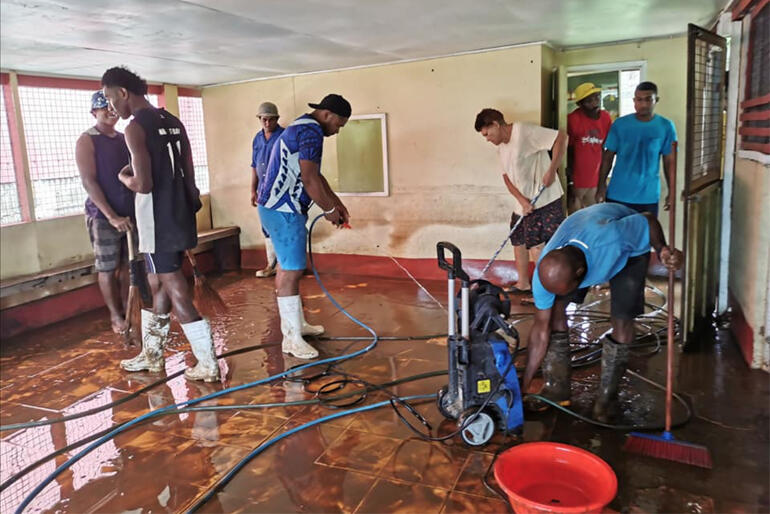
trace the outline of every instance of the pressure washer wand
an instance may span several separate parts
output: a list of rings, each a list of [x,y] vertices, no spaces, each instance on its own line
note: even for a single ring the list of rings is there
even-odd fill
[[[524,216],[520,216],[508,234],[492,257],[482,270],[481,275],[482,277],[488,271],[513,234],[517,229],[524,218]],[[534,206],[541,194],[546,188],[543,184],[531,200],[530,203]]]

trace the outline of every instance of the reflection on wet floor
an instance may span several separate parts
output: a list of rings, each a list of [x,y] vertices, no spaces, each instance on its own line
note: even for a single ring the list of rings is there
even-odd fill
[[[218,354],[260,344],[267,346],[220,360],[223,379],[219,384],[190,383],[180,376],[131,397],[165,375],[122,372],[117,362],[138,352],[111,333],[106,314],[97,311],[1,343],[0,421],[1,425],[56,418],[110,405],[107,409],[62,423],[4,432],[0,441],[0,481],[4,481],[53,452],[154,409],[267,377],[303,362],[280,352],[280,334],[272,280],[255,280],[245,271],[210,279],[228,305],[229,312],[211,321]],[[203,508],[203,512],[507,512],[508,505],[483,485],[482,478],[500,444],[513,440],[499,435],[484,449],[470,449],[456,439],[440,443],[423,441],[404,425],[392,409],[384,408],[341,418],[304,430],[277,443],[251,462]],[[522,439],[561,441],[586,448],[604,458],[618,474],[620,492],[610,507],[629,512],[768,512],[768,375],[748,370],[730,341],[704,344],[703,351],[678,355],[677,387],[694,406],[694,419],[676,434],[710,448],[716,466],[710,471],[622,453],[623,433],[599,429],[556,411],[527,416]],[[313,399],[301,383],[281,379],[269,385],[239,391],[204,403],[232,407],[227,410],[176,413],[148,420],[98,447],[62,474],[36,497],[26,511],[99,512],[141,511],[184,511],[255,447],[272,437],[338,410],[318,405],[245,408],[249,405]],[[323,279],[341,304],[384,336],[438,335],[446,331],[446,311],[408,279],[329,275]],[[425,340],[382,340],[373,351],[337,367],[368,381],[379,383],[446,369],[446,347],[441,337]],[[653,387],[626,374],[622,388],[623,423],[658,422],[662,416],[663,394]],[[322,322],[331,336],[367,336],[366,332],[335,310],[310,276],[301,283],[306,314],[311,322]],[[82,449],[81,445],[41,464],[0,493],[0,512],[10,512],[59,465]],[[598,378],[598,365],[577,369],[573,381],[573,407],[580,414],[589,415]],[[193,360],[179,326],[174,323],[166,353],[166,375],[177,373]],[[637,351],[629,368],[662,383],[665,358],[653,345]],[[392,386],[398,395],[434,394],[448,379],[441,375]],[[453,429],[430,401],[415,406],[431,426],[445,434]],[[337,341],[317,342],[324,357],[364,348],[368,341]],[[583,333],[598,335],[607,328],[590,316],[575,320],[574,341]],[[427,281],[423,284],[431,295],[445,302],[445,282]],[[388,399],[382,392],[372,392],[364,401],[371,403]],[[524,341],[530,324],[526,319],[517,325]],[[338,392],[361,390],[348,384]],[[517,313],[532,307],[514,306]],[[685,415],[681,407],[673,416]]]

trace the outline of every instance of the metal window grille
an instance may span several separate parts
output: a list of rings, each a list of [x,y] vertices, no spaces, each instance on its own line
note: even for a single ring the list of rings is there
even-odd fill
[[[196,184],[202,194],[209,193],[209,178],[203,116],[202,99],[198,97],[178,97],[180,118],[186,129],[191,146],[194,166]]]
[[[15,170],[15,164],[12,152],[8,119],[5,103],[5,96],[0,89],[0,225],[20,222],[22,221]]]
[[[90,98],[94,91],[79,89],[19,86],[19,94],[28,156],[30,177],[32,182],[32,195],[37,220],[71,215],[83,212],[87,194],[82,186],[75,160],[75,145],[79,135],[95,123],[90,111]],[[148,94],[148,101],[157,105],[157,96]],[[122,131],[127,123],[123,121],[116,127]]]
[[[50,425],[25,429],[3,439],[0,445],[0,480],[4,481],[12,475],[20,471],[28,465],[55,450],[52,433]],[[0,512],[14,512],[27,495],[46,477],[56,468],[56,460],[51,460],[35,469],[4,490],[0,494]],[[58,481],[53,481],[38,495],[26,509],[30,512],[41,512],[49,509],[61,500],[61,489]]]
[[[746,84],[746,99],[743,103],[740,133],[742,137],[742,148],[748,150],[754,150],[770,154],[770,99],[770,61],[767,57],[770,53],[770,7],[766,4],[762,4],[758,11],[753,11],[751,19],[749,50]]]

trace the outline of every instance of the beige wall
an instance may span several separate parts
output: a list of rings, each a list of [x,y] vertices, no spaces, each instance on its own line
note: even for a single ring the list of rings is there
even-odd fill
[[[677,199],[684,183],[684,162],[685,140],[686,103],[687,38],[683,36],[669,39],[661,39],[623,44],[617,44],[562,51],[557,52],[556,57],[557,64],[564,67],[635,61],[647,61],[646,74],[642,79],[654,82],[658,85],[661,100],[655,109],[657,113],[673,121],[676,127],[679,140],[677,171]],[[563,69],[560,78],[560,127],[566,127],[566,76]],[[681,228],[682,212],[681,203],[678,199],[677,210],[677,244],[681,246]],[[668,215],[662,208],[662,200],[659,218],[664,230],[668,232]],[[661,194],[665,194],[666,188],[662,185]]]
[[[314,246],[320,252],[379,255],[388,253],[402,257],[434,257],[436,241],[447,239],[457,244],[468,258],[489,258],[506,234],[512,201],[500,177],[495,150],[472,128],[476,113],[483,107],[496,107],[513,120],[539,123],[541,116],[542,44],[510,49],[408,63],[206,88],[203,94],[211,179],[212,214],[214,225],[240,225],[243,247],[263,246],[256,211],[249,205],[250,145],[258,126],[254,111],[261,101],[273,101],[279,106],[283,126],[308,109],[306,104],[334,91],[350,100],[354,114],[387,113],[388,143],[391,196],[387,197],[343,197],[350,210],[352,231],[333,231],[325,222],[315,237]],[[333,144],[333,138],[327,138],[326,144]]]
[[[732,294],[740,305],[746,319],[754,333],[754,356],[752,366],[767,368],[770,364],[770,355],[766,355],[767,346],[764,342],[768,329],[766,325],[768,284],[770,279],[770,211],[767,207],[770,203],[770,166],[752,160],[737,158],[735,164],[734,188],[733,195],[729,287]]]

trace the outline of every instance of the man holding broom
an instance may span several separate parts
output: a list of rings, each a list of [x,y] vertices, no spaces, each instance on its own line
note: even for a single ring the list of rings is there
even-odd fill
[[[603,338],[600,385],[592,416],[599,421],[607,423],[616,407],[618,385],[628,363],[630,344],[634,339],[634,318],[643,313],[645,282],[651,247],[657,252],[660,262],[670,269],[680,269],[682,262],[682,252],[668,247],[660,224],[654,215],[648,212],[640,213],[622,204],[604,203],[579,210],[564,221],[544,248],[533,278],[533,294],[536,308],[534,324],[529,334],[528,359],[522,389],[527,390],[542,360],[544,386],[540,395],[563,405],[569,405],[571,364],[566,308],[570,302],[582,303],[590,286],[610,281],[612,333]],[[530,407],[539,410],[546,408],[542,402],[530,402]]]
[[[133,230],[134,194],[118,180],[118,173],[129,161],[129,153],[123,134],[114,129],[119,117],[110,108],[101,90],[91,96],[91,113],[97,123],[79,137],[76,144],[76,160],[82,183],[88,195],[85,205],[86,223],[93,248],[99,287],[110,314],[112,331],[122,335],[127,329],[125,314],[126,291],[128,280],[126,263],[128,255],[126,232]]]
[[[140,77],[123,67],[116,67],[105,71],[101,81],[105,95],[116,112],[123,119],[133,118],[126,129],[125,136],[131,156],[131,164],[122,169],[119,176],[121,183],[136,193],[135,204],[136,222],[139,235],[139,250],[145,254],[153,296],[153,311],[142,310],[142,351],[136,358],[121,361],[121,367],[127,371],[161,371],[164,367],[163,349],[169,332],[169,313],[173,307],[198,363],[193,367],[185,370],[185,377],[190,380],[218,381],[220,375],[208,321],[201,318],[193,303],[186,279],[181,270],[184,251],[197,245],[197,228],[195,214],[202,206],[194,179],[194,171],[189,141],[184,126],[177,118],[163,109],[156,109],[146,100],[147,84]]]

